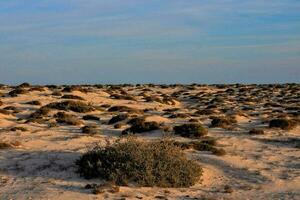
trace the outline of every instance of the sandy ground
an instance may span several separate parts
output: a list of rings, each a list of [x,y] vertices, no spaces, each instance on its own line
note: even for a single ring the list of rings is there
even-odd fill
[[[205,172],[198,184],[190,188],[167,188],[121,187],[119,192],[115,193],[106,192],[98,195],[92,194],[90,190],[83,189],[87,183],[101,183],[103,180],[87,180],[79,176],[76,172],[75,160],[84,152],[96,143],[104,144],[112,142],[118,138],[124,128],[117,129],[106,123],[114,114],[105,110],[88,113],[100,116],[100,121],[84,121],[84,124],[76,126],[62,125],[49,128],[47,124],[25,123],[27,117],[41,106],[24,104],[29,101],[38,100],[44,105],[52,102],[61,101],[60,97],[51,95],[52,91],[45,87],[45,91],[33,91],[12,98],[6,94],[13,89],[9,87],[2,87],[0,92],[6,95],[1,100],[4,104],[0,107],[15,106],[21,110],[16,114],[0,114],[0,141],[16,144],[13,148],[5,149],[0,149],[0,199],[6,200],[11,199],[15,200],[36,199],[68,199],[72,200],[77,199],[300,199],[300,150],[299,146],[300,130],[299,126],[289,131],[269,128],[267,123],[261,123],[265,118],[273,115],[275,110],[282,109],[282,107],[263,107],[267,101],[277,102],[279,98],[275,97],[276,91],[266,92],[266,97],[263,103],[251,102],[246,104],[254,109],[244,112],[245,116],[237,115],[237,123],[232,131],[220,128],[209,128],[209,136],[219,139],[217,144],[227,152],[225,156],[217,156],[210,153],[191,150],[186,152],[192,159],[197,160]],[[178,86],[171,88],[149,87],[152,91],[145,92],[150,95],[171,94],[177,91],[185,90],[186,94],[181,93],[174,105],[169,105],[157,102],[144,102],[139,95],[144,88],[127,87],[123,88],[130,94],[136,97],[137,101],[112,99],[105,89],[92,88],[88,93],[75,91],[71,94],[80,96],[93,105],[124,105],[135,108],[153,110],[144,114],[147,121],[157,121],[170,126],[187,122],[191,118],[197,118],[208,128],[211,120],[205,115],[182,118],[169,118],[162,113],[164,109],[179,108],[176,112],[191,113],[197,108],[205,107],[199,99],[192,99],[187,97],[201,93],[212,94],[211,99],[215,98],[217,92],[226,90],[210,86],[190,88]],[[235,94],[226,96],[225,100],[219,105],[230,107],[232,111],[246,105],[235,100],[241,96]],[[97,124],[103,130],[103,134],[91,136],[81,134],[80,127],[88,124]],[[154,131],[138,135],[145,140],[163,136],[161,131]],[[247,132],[253,127],[260,127],[266,132],[262,135],[251,135]],[[9,129],[18,126],[26,127],[28,131],[10,131]],[[299,91],[294,94],[294,105],[299,106]],[[227,192],[223,189],[229,185],[232,191]],[[70,112],[80,117],[84,114]],[[187,140],[184,138],[174,136],[178,140]]]

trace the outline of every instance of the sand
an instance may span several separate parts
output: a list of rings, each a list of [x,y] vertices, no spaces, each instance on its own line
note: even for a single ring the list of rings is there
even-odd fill
[[[197,184],[189,188],[150,188],[133,186],[121,187],[119,192],[115,193],[106,192],[96,195],[83,187],[89,183],[102,183],[104,180],[97,179],[87,180],[79,176],[76,172],[75,161],[92,146],[98,143],[104,145],[112,142],[119,138],[122,130],[128,126],[117,129],[106,123],[110,118],[117,114],[99,110],[88,113],[100,116],[100,121],[84,121],[84,124],[77,126],[61,125],[49,128],[47,124],[25,123],[27,117],[41,106],[24,104],[29,101],[38,100],[44,105],[52,102],[61,101],[60,97],[51,96],[52,91],[44,86],[45,91],[33,91],[13,97],[7,95],[0,98],[3,103],[1,107],[14,106],[22,110],[17,114],[0,114],[0,141],[15,144],[11,149],[0,149],[0,199],[6,200],[43,199],[57,200],[92,199],[300,199],[300,150],[299,146],[300,130],[299,126],[291,130],[272,129],[268,128],[268,123],[262,123],[262,118],[274,116],[274,110],[282,109],[282,107],[275,107],[267,108],[262,105],[270,100],[277,102],[280,97],[276,98],[274,93],[265,91],[270,96],[260,103],[250,103],[246,105],[254,108],[250,111],[244,111],[245,115],[236,115],[237,124],[230,131],[222,128],[209,128],[210,122],[209,116],[204,115],[185,118],[169,118],[162,110],[178,108],[178,112],[192,114],[196,108],[205,107],[199,99],[192,99],[187,97],[196,96],[200,92],[213,95],[209,98],[214,99],[217,92],[226,90],[211,86],[196,86],[192,89],[182,86],[165,88],[144,86],[139,88],[133,87],[123,87],[125,91],[136,97],[136,101],[128,100],[112,99],[105,88],[92,88],[91,92],[86,93],[75,91],[69,94],[77,95],[83,97],[85,101],[96,106],[107,104],[111,106],[116,105],[123,105],[134,108],[152,110],[144,114],[147,121],[154,121],[169,126],[188,122],[190,118],[198,119],[208,128],[210,136],[218,139],[218,146],[223,148],[227,154],[223,156],[217,156],[210,153],[191,150],[185,151],[191,158],[198,161],[203,168],[203,175]],[[174,92],[183,90],[189,94],[179,96],[177,101],[172,105],[156,102],[145,102],[139,95],[145,87],[153,91],[144,92],[150,95],[166,94],[170,95]],[[102,129],[103,134],[91,136],[82,134],[79,128],[88,124],[96,124]],[[226,96],[227,100],[217,105],[234,109],[244,106],[243,102],[238,104],[231,100],[241,98],[236,94]],[[147,140],[160,137],[164,134],[161,130],[138,134],[141,139]],[[262,135],[251,135],[247,132],[253,127],[260,127],[266,132]],[[28,131],[10,131],[9,129],[18,126],[26,127]],[[12,88],[2,86],[1,93],[7,94]],[[184,141],[188,139],[174,136],[175,140]],[[299,92],[295,93],[294,99],[299,99]],[[289,105],[299,105],[299,100]],[[71,113],[81,117],[85,114]],[[225,191],[225,187],[231,187],[230,191]]]

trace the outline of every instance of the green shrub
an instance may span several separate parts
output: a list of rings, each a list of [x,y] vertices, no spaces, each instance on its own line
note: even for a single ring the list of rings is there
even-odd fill
[[[193,123],[191,124],[185,124],[177,126],[176,125],[173,129],[175,133],[183,137],[201,137],[205,135],[207,135],[208,131],[205,127],[201,126],[203,125],[199,123]]]
[[[118,142],[110,146],[102,147],[96,147],[81,156],[79,160],[75,161],[78,167],[78,172],[87,179],[96,178],[102,178],[108,181],[112,181],[118,185],[127,185],[130,183],[135,183],[141,186],[177,187],[188,187],[194,185],[199,179],[202,173],[201,167],[194,161],[188,160],[180,149],[173,144],[173,142],[165,140],[148,142],[143,142],[130,138],[124,141]]]

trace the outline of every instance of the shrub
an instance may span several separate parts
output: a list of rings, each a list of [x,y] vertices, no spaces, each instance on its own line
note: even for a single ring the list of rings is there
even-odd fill
[[[94,111],[95,109],[94,107],[85,103],[78,101],[65,101],[61,102],[57,102],[51,103],[45,106],[48,108],[62,110],[68,111],[69,110],[76,112],[83,113]]]
[[[57,120],[56,118],[57,123],[64,123],[70,125],[79,125],[83,123],[76,117],[76,116],[68,114],[64,112],[59,112],[53,116],[57,118]]]
[[[180,149],[173,144],[173,142],[165,140],[148,142],[142,142],[131,138],[124,141],[118,142],[110,146],[102,147],[96,147],[81,156],[79,160],[75,161],[78,167],[78,172],[87,179],[94,178],[102,178],[108,181],[111,181],[118,185],[128,185],[128,183],[135,183],[141,186],[177,187],[188,187],[194,185],[199,179],[202,173],[201,167],[194,161],[188,160]]]
[[[115,116],[110,119],[108,123],[109,124],[113,124],[117,122],[122,121],[128,118],[128,114],[122,114]]]
[[[123,112],[134,113],[138,113],[142,114],[143,112],[143,111],[138,109],[132,108],[125,106],[114,106],[112,107],[111,107],[107,110],[110,112]]]
[[[19,130],[23,132],[29,131],[28,130],[28,129],[24,127],[14,127],[10,128],[10,131],[15,131]]]
[[[6,115],[8,115],[12,113],[10,112],[9,111],[4,109],[0,109],[0,113]]]
[[[130,128],[126,129],[121,133],[124,135],[125,135],[129,133],[141,133],[156,130],[160,129],[160,125],[156,122],[152,121],[153,122],[147,122],[143,119],[139,118],[140,119],[136,118],[135,117],[136,121],[135,122],[131,122],[132,124],[132,126]]]
[[[100,119],[100,118],[94,115],[86,115],[82,117],[84,118],[82,119],[87,120],[92,120],[99,121]]]
[[[36,100],[32,101],[26,102],[26,104],[33,105],[41,105],[41,102]]]
[[[272,119],[269,123],[269,127],[272,128],[280,128],[284,130],[290,130],[295,127],[297,123],[295,122],[297,121],[285,119],[281,118],[283,119]]]
[[[30,115],[29,118],[34,119],[42,118],[47,115],[49,114],[50,110],[50,109],[46,107],[42,107],[40,108]]]
[[[76,95],[64,95],[60,98],[65,99],[74,99],[79,100],[83,100],[85,99],[81,97]]]
[[[249,134],[254,135],[263,135],[264,134],[264,130],[255,128],[251,129],[249,132]]]
[[[9,143],[0,141],[0,149],[5,149],[12,148],[12,145]]]
[[[213,117],[212,121],[211,122],[211,127],[229,128],[233,123],[236,123],[236,120],[234,118],[228,117]]]
[[[199,123],[194,123],[192,124],[185,124],[178,126],[176,126],[172,129],[176,132],[174,133],[177,134],[183,137],[200,137],[208,134],[208,130]]]
[[[62,93],[58,90],[55,91],[51,94],[54,96],[62,96]]]
[[[2,106],[4,104],[0,99],[0,106]]]
[[[22,88],[17,88],[13,90],[8,93],[11,97],[16,97],[20,94],[27,94],[28,92],[28,91]]]
[[[91,135],[100,134],[102,133],[101,130],[98,129],[97,126],[91,125],[87,125],[89,126],[85,126],[81,128],[82,133],[83,133]]]

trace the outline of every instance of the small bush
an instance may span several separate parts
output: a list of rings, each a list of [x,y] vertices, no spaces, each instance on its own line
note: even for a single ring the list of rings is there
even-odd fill
[[[112,107],[111,107],[107,110],[110,112],[123,112],[134,113],[138,113],[142,114],[143,112],[143,111],[138,109],[132,108],[125,106],[114,106]]]
[[[3,109],[0,109],[0,113],[6,115],[12,114],[11,113],[11,112],[7,110]]]
[[[14,147],[9,143],[0,141],[0,151],[2,149],[6,149]]]
[[[65,101],[61,102],[57,102],[51,103],[45,106],[48,108],[62,110],[68,111],[69,110],[80,113],[84,113],[93,111],[96,109],[92,106],[79,101]]]
[[[72,115],[62,112],[59,112],[53,116],[57,118],[57,120],[56,118],[57,123],[64,123],[70,125],[78,125],[82,124],[82,121],[77,118],[76,116]]]
[[[13,127],[9,129],[11,130],[9,131],[19,131],[17,130],[24,132],[28,131],[28,129],[24,127]]]
[[[91,135],[101,134],[102,133],[101,130],[98,129],[97,126],[91,125],[87,125],[89,126],[85,126],[81,128],[82,133],[88,134]]]
[[[94,115],[85,115],[84,117],[83,115],[83,120],[92,120],[99,121],[100,119],[100,118]]]
[[[64,95],[60,98],[65,99],[72,99],[79,100],[83,100],[85,99],[81,97],[76,95]]]
[[[188,160],[180,149],[173,144],[173,142],[164,140],[160,141],[144,142],[138,141],[134,139],[127,139],[124,141],[116,143],[110,146],[102,147],[97,147],[82,155],[80,159],[76,161],[79,173],[86,178],[102,178],[108,181],[111,181],[118,185],[127,185],[130,183],[135,183],[141,186],[177,187],[188,187],[194,185],[199,179],[202,173],[201,167],[194,161]]]
[[[192,124],[185,124],[178,126],[176,126],[172,129],[176,132],[174,133],[177,134],[183,137],[201,137],[208,134],[208,130],[200,124],[198,123],[194,123]]]
[[[122,114],[115,116],[110,119],[108,123],[109,124],[113,124],[117,122],[122,121],[128,118],[128,114]]]
[[[8,93],[11,97],[16,97],[20,94],[27,94],[28,92],[28,91],[22,88],[17,88],[13,90]]]
[[[134,118],[137,119],[135,122],[131,122],[132,124],[133,125],[129,128],[124,130],[122,133],[124,135],[131,133],[140,133],[147,132],[160,129],[160,125],[156,122],[147,122],[143,119]]]
[[[41,105],[41,102],[36,100],[32,101],[26,102],[26,104],[33,105]]]
[[[234,118],[228,117],[214,117],[211,122],[211,127],[218,127],[227,129],[228,128],[234,123],[236,123],[236,120]]]
[[[290,130],[294,128],[297,124],[296,121],[292,120],[284,119],[272,119],[269,123],[269,127],[272,128],[280,128],[284,130]]]
[[[264,130],[255,128],[254,128],[250,130],[249,133],[251,135],[263,135],[264,134]]]

